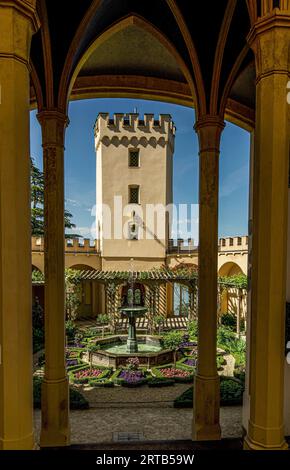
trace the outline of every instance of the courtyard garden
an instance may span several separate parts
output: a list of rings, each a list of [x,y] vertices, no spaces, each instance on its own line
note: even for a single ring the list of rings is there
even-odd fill
[[[79,322],[67,320],[67,331],[66,364],[71,390],[70,400],[72,409],[83,409],[89,406],[89,391],[95,388],[117,388],[124,387],[133,388],[146,387],[150,388],[163,387],[173,387],[179,384],[187,384],[191,386],[182,392],[180,396],[175,396],[174,407],[191,407],[193,395],[193,381],[198,359],[197,337],[198,333],[197,321],[193,320],[189,322],[186,330],[158,331],[158,335],[153,336],[155,342],[155,336],[160,343],[161,352],[166,351],[171,351],[171,361],[166,363],[152,365],[146,356],[145,363],[142,356],[128,355],[124,362],[116,367],[107,364],[95,363],[95,359],[106,346],[112,335],[98,326],[94,327],[83,327]],[[221,405],[241,405],[244,387],[245,367],[245,340],[238,337],[230,326],[220,325],[218,329],[217,340],[217,367],[221,382]],[[35,394],[35,407],[40,406],[40,388],[45,360],[44,354],[40,353],[36,364],[34,384]]]

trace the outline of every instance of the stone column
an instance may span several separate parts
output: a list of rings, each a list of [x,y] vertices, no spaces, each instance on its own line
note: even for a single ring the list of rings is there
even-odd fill
[[[68,121],[66,115],[56,110],[49,110],[39,113],[38,117],[42,130],[45,188],[45,198],[44,202],[45,214],[45,235],[44,239],[45,255],[45,372],[42,391],[42,422],[40,443],[42,447],[69,446],[70,435],[69,426],[69,389],[65,363],[65,293],[64,270],[64,143],[65,129]]]
[[[289,73],[290,15],[275,13],[259,20],[253,28],[249,37],[249,42],[255,53],[257,77],[256,96],[256,120],[253,179],[253,219],[252,252],[250,349],[250,415],[245,445],[245,449],[283,449],[287,447],[284,438],[283,407],[285,324],[287,224],[289,151],[289,107],[286,98]]]
[[[199,138],[200,171],[199,186],[199,240],[198,319],[198,362],[197,373],[195,377],[194,396],[193,440],[213,440],[220,439],[221,433],[219,421],[219,404],[220,400],[219,391],[219,378],[217,372],[216,357],[217,307],[217,268],[218,246],[218,199],[220,138],[225,123],[218,117],[208,116],[196,123],[195,128]]]
[[[38,27],[34,1],[21,2],[0,0],[0,29],[1,33],[0,46],[0,300],[0,352],[1,356],[0,367],[0,450],[28,450],[34,448],[32,386],[32,351],[31,258],[30,193],[29,106],[29,53],[32,34]]]
[[[289,398],[290,394],[290,347],[287,347],[287,354],[285,359],[284,390],[284,412],[285,434],[286,436],[290,435],[290,402]],[[287,271],[286,294],[287,310],[289,313],[290,307],[290,167],[289,169],[288,194],[288,227],[287,234],[288,232],[287,249]],[[287,339],[287,344],[290,339],[288,334]],[[286,321],[290,322],[289,317]],[[290,153],[289,155],[289,161],[290,159]]]
[[[248,429],[249,416],[250,412],[249,380],[250,370],[250,336],[251,314],[251,288],[252,266],[252,238],[253,198],[253,183],[254,161],[254,131],[251,132],[250,147],[250,164],[249,187],[249,204],[248,209],[249,213],[248,230],[248,272],[247,270],[248,279],[247,302],[246,321],[245,325],[246,329],[246,364],[245,385],[245,389],[243,395],[242,422],[244,433],[246,433]]]

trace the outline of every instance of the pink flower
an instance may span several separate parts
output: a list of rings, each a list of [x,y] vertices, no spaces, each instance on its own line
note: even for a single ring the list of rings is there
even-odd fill
[[[190,376],[190,373],[186,371],[180,370],[182,369],[170,368],[162,368],[164,369],[160,369],[160,373],[165,377],[168,378],[172,378],[177,377],[184,378]]]

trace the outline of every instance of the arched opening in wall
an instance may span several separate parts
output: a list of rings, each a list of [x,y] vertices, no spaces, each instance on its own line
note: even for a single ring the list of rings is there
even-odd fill
[[[222,277],[227,277],[234,276],[242,274],[244,274],[242,269],[237,263],[233,262],[227,262],[224,264],[219,268],[218,275]]]
[[[126,212],[125,216],[135,227],[141,219],[138,210],[149,196],[148,202],[173,201],[196,205],[198,200],[198,147],[196,137],[192,130],[195,119],[192,107],[194,99],[192,89],[186,81],[187,72],[171,47],[161,39],[158,33],[138,19],[117,26],[102,37],[98,38],[79,63],[70,87],[72,100],[69,106],[70,125],[67,130],[65,167],[66,195],[69,210],[76,213],[77,226],[76,231],[87,237],[92,237],[92,219],[84,218],[83,213],[91,213],[96,201],[107,199],[108,206],[113,206],[113,195],[123,195],[123,203],[134,202],[136,207]],[[121,221],[121,235],[114,239],[115,221],[104,236],[104,219],[97,219],[98,234],[101,238],[100,249],[101,265],[104,271],[114,273],[130,271],[130,261],[133,257],[133,271],[147,272],[161,268],[167,260],[169,239],[176,243],[171,243],[170,253],[178,259],[184,253],[190,257],[190,239],[198,244],[198,232],[196,224],[188,232],[188,219],[195,219],[189,212],[169,230],[164,231],[170,237],[160,236],[147,224],[140,227],[145,233],[144,240],[134,228],[134,237],[128,239],[122,235],[123,217]],[[172,158],[172,150],[165,168],[162,164],[168,137],[166,129],[173,134],[168,118],[170,113],[177,127],[175,138],[175,153],[179,158]],[[116,312],[116,304],[111,300],[109,310],[104,302],[106,294],[114,300],[114,286],[109,284],[104,294],[97,315],[104,314],[112,317]],[[176,422],[175,437],[191,439],[191,419],[185,424]],[[128,187],[140,188],[133,201],[129,201]],[[235,191],[235,186],[225,190],[221,197],[227,197]],[[140,409],[140,423],[148,421],[148,416]],[[133,161],[131,155],[138,150],[137,164],[128,165]],[[96,442],[102,438],[101,429],[92,437]],[[72,269],[89,268],[80,263],[71,265]],[[153,52],[148,56],[139,53],[144,48]],[[144,399],[140,387],[136,401]],[[138,174],[144,168],[147,176],[140,178]],[[166,190],[161,186],[160,181],[166,181]],[[92,129],[98,115],[94,136]],[[184,434],[180,437],[178,429],[184,429]],[[144,188],[145,181],[149,181],[149,186]],[[97,178],[95,181],[95,165],[97,169]],[[82,153],[78,150],[82,141]],[[159,119],[153,115],[163,114]],[[82,305],[86,295],[82,295]],[[87,253],[88,258],[95,255]],[[188,296],[185,292],[185,304]],[[113,393],[119,393],[115,387]],[[160,417],[165,411],[160,410]],[[158,390],[155,394],[158,400]]]
[[[71,302],[75,302],[74,311],[74,319],[77,323],[79,328],[81,329],[87,325],[90,325],[91,321],[95,320],[98,314],[98,306],[100,302],[100,286],[96,281],[87,279],[83,280],[84,274],[96,271],[95,268],[88,264],[73,264],[68,267],[66,271],[66,296],[68,306]],[[78,277],[71,277],[69,273],[71,271],[77,271],[79,275],[79,280]],[[69,315],[69,309],[66,314]],[[74,281],[77,279],[77,282]]]

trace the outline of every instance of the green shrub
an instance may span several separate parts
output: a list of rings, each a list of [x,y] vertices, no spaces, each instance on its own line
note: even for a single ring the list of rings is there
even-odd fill
[[[246,365],[246,356],[245,352],[233,352],[233,355],[235,359],[235,368],[244,369]]]
[[[147,382],[149,387],[158,387],[169,386],[174,385],[175,381],[174,379],[170,379],[157,377],[150,377]]]
[[[88,409],[89,407],[89,403],[85,397],[77,390],[71,387],[70,390],[70,409]]]
[[[33,328],[33,352],[34,354],[44,348],[44,329],[42,328]]]
[[[217,331],[217,345],[222,349],[223,349],[232,354],[237,353],[242,355],[245,354],[246,348],[246,342],[242,339],[238,339],[233,331],[228,328],[224,326],[220,326]]]
[[[69,342],[73,342],[76,334],[77,330],[75,323],[71,320],[67,320],[65,324],[66,330],[66,335],[67,337]]]
[[[39,356],[38,361],[38,366],[41,367],[45,364],[45,353],[43,353]]]
[[[244,386],[241,381],[237,379],[229,377],[221,377],[220,390],[220,402],[222,406],[242,405]]]
[[[168,332],[163,335],[163,345],[165,349],[174,349],[172,350],[178,349],[179,346],[182,341],[183,335],[185,334],[181,331],[177,330],[173,330]]]
[[[97,316],[97,322],[102,325],[108,324],[109,320],[109,316],[106,314],[101,314]]]
[[[227,327],[232,330],[235,330],[237,325],[237,321],[236,317],[233,313],[229,312],[227,312],[223,314],[222,313],[221,322],[222,325]]]
[[[87,409],[89,408],[89,404],[85,397],[77,390],[72,387],[71,387],[69,391],[70,395],[70,409]],[[34,408],[41,408],[41,396],[42,378],[37,376],[33,377],[33,396]]]
[[[188,327],[188,333],[191,340],[196,341],[198,337],[198,324],[197,320],[193,320],[189,322]]]
[[[240,380],[243,385],[245,384],[245,370],[240,368],[238,368],[234,370],[234,377]]]
[[[220,377],[220,402],[221,406],[228,406],[241,405],[243,396],[244,387],[243,383],[239,380],[231,377]],[[178,397],[174,401],[174,407],[179,408],[185,408],[193,406],[193,386],[184,392]]]
[[[192,408],[193,406],[193,386],[192,386],[184,392],[178,397],[174,400],[174,407],[177,408]]]
[[[223,356],[221,355],[217,355],[217,368],[219,371],[222,367],[223,366],[227,363],[226,362]]]
[[[89,380],[89,385],[95,387],[107,387],[109,388],[114,387],[114,382],[108,379],[107,380],[103,380],[99,381],[94,379],[90,379],[92,380]]]

